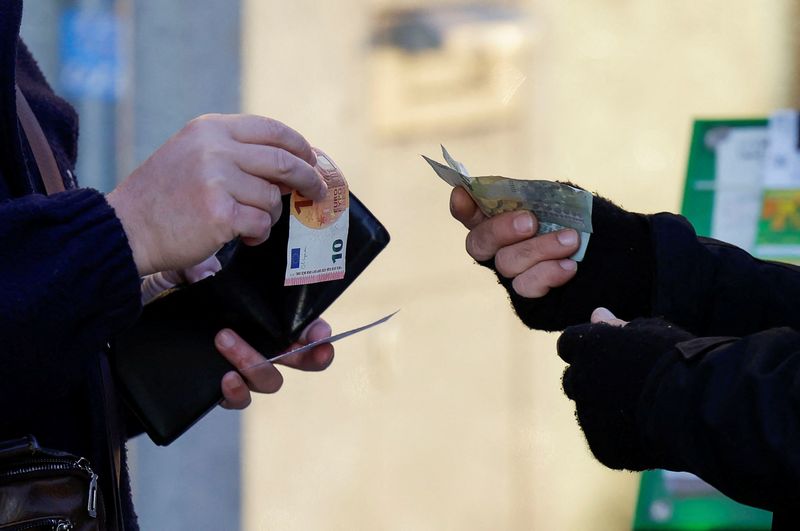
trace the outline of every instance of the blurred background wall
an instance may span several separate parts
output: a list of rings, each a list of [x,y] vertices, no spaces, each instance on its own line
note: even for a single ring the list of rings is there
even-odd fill
[[[327,315],[336,328],[345,328],[402,307],[393,323],[337,346],[338,359],[327,373],[289,376],[280,397],[258,400],[245,415],[243,443],[244,526],[248,529],[494,530],[498,529],[619,530],[631,526],[638,476],[606,469],[593,460],[559,386],[563,365],[554,352],[555,335],[530,332],[516,320],[491,273],[471,263],[463,250],[465,231],[447,215],[448,188],[433,175],[418,154],[438,157],[441,142],[476,175],[495,174],[524,178],[568,179],[610,197],[629,209],[648,212],[678,209],[693,116],[763,116],[773,108],[795,104],[793,2],[610,0],[582,1],[547,0],[481,3],[341,0],[337,2],[245,0],[243,104],[247,111],[275,116],[293,125],[337,159],[355,192],[381,217],[394,237],[390,247]]]
[[[326,315],[336,330],[350,328],[399,308],[401,312],[387,325],[338,344],[336,363],[322,374],[287,374],[284,389],[278,395],[258,397],[244,415],[222,412],[206,419],[175,448],[155,449],[137,441],[134,468],[136,494],[144,529],[231,530],[619,530],[631,527],[638,476],[605,469],[592,458],[559,386],[563,366],[553,350],[556,336],[529,331],[517,321],[491,273],[472,263],[463,250],[465,231],[447,214],[448,187],[438,180],[418,155],[437,156],[441,142],[474,173],[526,178],[567,179],[613,199],[628,209],[647,212],[678,209],[692,118],[764,116],[777,107],[798,105],[796,5],[789,0],[673,0],[532,0],[481,2],[386,0],[194,2],[112,1],[42,3],[27,1],[25,37],[58,88],[65,57],[60,12],[70,8],[109,9],[117,15],[125,38],[118,57],[128,82],[110,96],[87,93],[71,96],[84,113],[82,139],[81,158],[95,165],[78,172],[87,184],[108,189],[193,114],[240,109],[282,119],[330,154],[344,170],[353,190],[377,215],[392,233],[392,244]]]

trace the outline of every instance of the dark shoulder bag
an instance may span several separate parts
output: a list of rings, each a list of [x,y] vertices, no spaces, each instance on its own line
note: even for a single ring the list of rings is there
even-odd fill
[[[41,448],[34,437],[29,436],[21,439],[0,442],[0,530],[15,530],[92,531],[104,529],[100,524],[106,517],[97,482],[98,478],[87,459],[62,452]]]
[[[104,395],[106,432],[110,465],[113,503],[106,508],[98,484],[98,477],[87,459],[56,450],[41,448],[33,435],[16,440],[0,441],[0,531],[124,531],[119,493],[119,441],[114,397],[106,356],[100,355],[100,370]],[[42,129],[18,86],[16,92],[18,116],[34,157],[48,195],[65,190],[58,166]]]

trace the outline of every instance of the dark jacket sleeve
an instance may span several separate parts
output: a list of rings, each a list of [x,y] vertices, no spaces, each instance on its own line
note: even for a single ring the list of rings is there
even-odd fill
[[[593,219],[594,232],[591,237],[585,258],[579,265],[577,275],[563,286],[552,289],[545,297],[534,299],[522,297],[514,292],[511,281],[498,274],[499,281],[507,290],[513,307],[523,322],[531,328],[554,331],[588,321],[592,310],[601,306],[609,308],[614,314],[627,321],[640,317],[662,317],[697,335],[745,335],[764,329],[783,326],[800,326],[800,279],[800,269],[790,265],[759,260],[739,248],[712,239],[698,237],[686,218],[668,213],[647,215],[628,212],[601,197],[594,198]],[[495,270],[494,260],[481,263]]]
[[[607,307],[619,317],[626,320],[651,315],[655,268],[655,255],[652,243],[650,216],[628,212],[604,198],[594,196],[592,218],[593,230],[584,259],[578,266],[577,275],[563,286],[551,289],[543,298],[528,298],[517,295],[512,286],[512,280],[497,273],[499,283],[506,288],[513,307],[522,321],[531,328],[551,331],[562,330],[568,326],[588,321],[592,311],[599,306]],[[496,271],[494,259],[480,263]]]
[[[15,411],[14,402],[24,396],[24,390],[48,384],[50,390],[68,386],[82,378],[89,357],[104,349],[113,335],[133,322],[140,311],[139,278],[122,225],[102,194],[92,190],[83,189],[62,192],[52,196],[32,195],[0,203],[0,353],[4,382],[2,411]]]
[[[651,217],[652,236],[656,261],[655,283],[652,314],[661,316],[697,335],[706,336],[728,335],[743,336],[767,329],[785,326],[800,328],[800,268],[786,264],[759,260],[737,247],[711,239],[697,237],[692,227],[685,218],[669,214],[659,214]]]
[[[693,472],[736,500],[775,511],[800,503],[800,333],[790,328],[774,328],[736,340],[720,339],[715,347],[702,337],[681,346],[686,355],[674,354],[663,356],[654,368],[643,389],[636,416],[643,444],[654,457],[651,466]],[[693,341],[700,344],[693,357],[691,350]]]

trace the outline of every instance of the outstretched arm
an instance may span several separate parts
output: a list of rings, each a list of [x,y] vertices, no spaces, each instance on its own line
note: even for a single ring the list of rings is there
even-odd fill
[[[451,197],[451,213],[470,230],[466,240],[467,251],[476,261],[496,271],[500,283],[507,289],[512,305],[523,322],[533,329],[561,330],[568,326],[584,322],[594,308],[605,305],[625,320],[643,316],[661,316],[699,335],[733,334],[742,335],[773,327],[800,326],[800,292],[800,270],[792,266],[758,260],[738,248],[714,240],[698,237],[685,218],[671,214],[646,215],[628,212],[603,198],[595,196],[593,210],[593,232],[584,260],[578,264],[568,258],[578,247],[575,230],[535,236],[537,225],[535,216],[528,212],[514,212],[486,219],[463,190],[455,189]]]

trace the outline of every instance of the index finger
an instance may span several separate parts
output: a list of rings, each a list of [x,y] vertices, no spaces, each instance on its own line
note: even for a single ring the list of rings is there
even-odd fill
[[[215,344],[217,349],[245,379],[252,390],[264,393],[274,393],[281,387],[283,379],[279,371],[257,351],[232,330],[224,329],[215,336]]]
[[[303,160],[286,150],[275,146],[266,146],[251,144],[237,144],[236,149],[236,162],[240,169],[246,173],[266,180],[280,187],[282,192],[289,190],[297,190],[305,197],[317,200],[323,199],[327,192],[326,183],[318,171]]]
[[[305,371],[320,371],[325,369],[330,365],[333,360],[334,354],[334,348],[332,344],[328,343],[324,343],[307,352],[290,355],[275,362],[286,366]],[[331,336],[332,330],[329,324],[325,321],[321,319],[317,319],[304,330],[298,342],[290,346],[289,350],[303,346],[303,345],[327,338]]]
[[[240,114],[228,116],[228,122],[232,137],[238,142],[252,144],[267,145],[282,148],[303,160],[313,167],[318,161],[310,143],[297,131],[277,120],[261,116]]]
[[[494,257],[499,249],[533,237],[538,229],[538,223],[535,216],[529,210],[503,213],[481,222],[472,229],[467,236],[466,243],[467,252],[477,261],[484,261]]]

